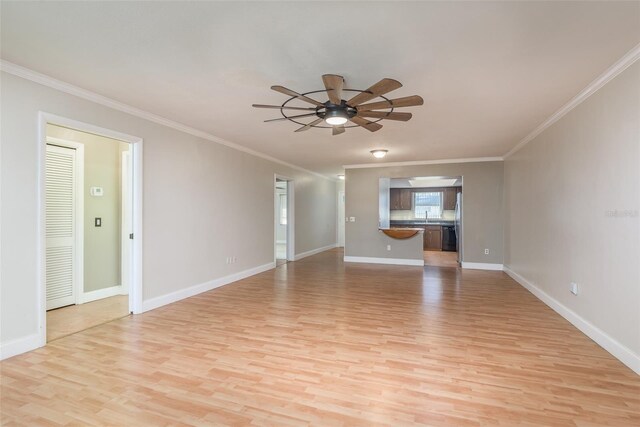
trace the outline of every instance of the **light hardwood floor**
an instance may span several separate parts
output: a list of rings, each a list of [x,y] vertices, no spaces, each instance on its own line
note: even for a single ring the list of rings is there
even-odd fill
[[[79,305],[74,305],[48,311],[47,314],[47,341],[52,341],[71,334],[129,315],[129,299],[128,295],[119,295]]]
[[[497,425],[586,426],[640,426],[640,378],[501,272],[341,263],[342,251],[332,250],[137,316],[123,318],[55,341],[43,348],[2,362],[2,424],[7,425],[80,425],[156,426],[171,425],[319,425],[323,426],[420,425],[451,426]]]
[[[457,252],[443,251],[424,251],[424,257],[425,265],[429,266],[440,267],[459,267],[457,259]]]

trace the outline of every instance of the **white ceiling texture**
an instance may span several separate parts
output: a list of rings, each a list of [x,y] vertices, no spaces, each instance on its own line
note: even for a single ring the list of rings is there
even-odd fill
[[[502,156],[536,127],[640,42],[640,2],[327,2],[1,2],[2,59],[277,158],[332,177],[342,171],[342,165],[380,162],[368,153],[376,147],[390,150],[384,161],[392,162]],[[417,94],[426,100],[423,106],[400,109],[414,114],[409,122],[382,121],[384,127],[374,134],[362,128],[349,129],[343,135],[333,136],[328,128],[293,133],[298,126],[289,122],[263,123],[267,119],[278,117],[279,111],[252,109],[252,103],[281,104],[288,97],[269,89],[277,84],[301,92],[323,89],[321,75],[328,73],[344,75],[347,88],[365,89],[386,76],[400,81],[404,86],[388,95],[393,98]]]

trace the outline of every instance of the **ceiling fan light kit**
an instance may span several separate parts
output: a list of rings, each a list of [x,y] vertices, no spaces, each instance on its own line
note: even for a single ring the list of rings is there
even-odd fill
[[[344,133],[346,128],[362,127],[372,132],[382,129],[382,125],[378,123],[382,120],[408,121],[412,117],[412,113],[394,112],[396,108],[415,106],[424,104],[423,99],[418,95],[394,99],[389,99],[383,95],[402,87],[401,83],[393,79],[385,78],[365,90],[350,89],[344,88],[344,78],[338,75],[326,74],[322,76],[325,89],[301,93],[277,85],[270,88],[291,97],[281,105],[252,104],[256,108],[279,109],[282,117],[264,121],[269,122],[288,120],[302,126],[294,132],[305,131],[313,127],[318,128],[332,128],[332,135],[338,135]],[[322,103],[308,96],[316,93],[326,93],[328,100]],[[313,107],[303,107],[288,105],[292,100],[299,100],[313,105]],[[287,110],[306,111],[306,114],[287,115]],[[349,100],[341,99],[344,93],[352,94]],[[375,98],[382,100],[371,103],[366,103]],[[307,123],[303,122],[307,118],[313,118],[311,122]]]

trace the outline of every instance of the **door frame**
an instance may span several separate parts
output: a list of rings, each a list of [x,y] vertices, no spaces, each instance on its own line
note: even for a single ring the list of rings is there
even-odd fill
[[[37,242],[38,262],[37,287],[38,291],[37,300],[39,317],[38,322],[39,329],[38,334],[40,346],[46,345],[46,234],[45,164],[46,156],[46,124],[53,124],[122,141],[131,144],[132,178],[132,196],[133,248],[131,252],[129,278],[130,276],[129,312],[136,314],[142,313],[143,281],[142,261],[143,257],[143,217],[142,213],[143,205],[143,139],[138,137],[45,112],[38,111],[38,138],[37,142],[38,164],[38,193]]]
[[[276,262],[277,256],[277,226],[276,222],[279,213],[277,211],[276,184],[278,179],[287,182],[287,214],[286,237],[286,257],[287,261],[295,261],[295,196],[294,192],[295,184],[293,179],[279,174],[274,174],[273,184],[274,216],[273,224],[274,230],[273,240],[274,258],[274,263]]]
[[[46,145],[52,145],[75,150],[74,181],[75,188],[74,220],[73,226],[74,230],[74,255],[73,260],[74,264],[73,269],[74,283],[73,288],[75,304],[79,304],[84,290],[84,145],[76,142],[54,137],[49,137],[45,135],[45,157],[46,155]],[[46,309],[46,276],[45,278],[45,311]],[[45,252],[46,250],[46,234],[45,236]],[[46,232],[46,222],[45,224],[45,234]],[[46,201],[46,192],[45,194],[45,203]],[[46,211],[46,202],[45,204],[45,213]]]
[[[120,220],[121,222],[120,232],[121,242],[120,248],[121,252],[120,269],[121,276],[120,295],[129,295],[130,283],[130,268],[132,247],[129,235],[132,231],[131,227],[132,217],[131,207],[132,191],[132,175],[131,150],[121,152],[120,160],[121,196],[120,200],[121,204]],[[128,220],[127,224],[124,223]]]

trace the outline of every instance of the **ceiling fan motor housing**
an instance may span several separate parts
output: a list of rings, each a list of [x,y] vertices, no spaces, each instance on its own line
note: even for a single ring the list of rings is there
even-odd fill
[[[317,107],[317,113],[318,117],[325,119],[333,117],[341,117],[349,119],[357,115],[357,110],[354,108],[347,105],[345,100],[341,100],[341,104],[334,104],[329,101],[325,102],[324,107]],[[323,109],[325,111],[319,111]]]

